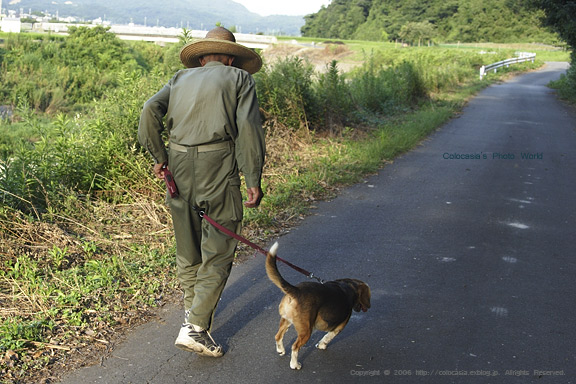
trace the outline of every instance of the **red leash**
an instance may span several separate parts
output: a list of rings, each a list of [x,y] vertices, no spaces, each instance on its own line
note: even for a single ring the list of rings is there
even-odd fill
[[[228,229],[221,225],[205,214],[205,211],[191,204],[187,200],[183,199],[188,205],[198,213],[201,218],[205,219],[216,228],[222,232],[248,245],[262,254],[267,255],[267,251],[243,237]],[[172,198],[179,198],[179,193],[172,174],[166,166],[163,167],[165,181],[169,192]],[[289,262],[277,256],[276,259],[310,278],[313,278],[323,284],[323,280],[317,277],[312,273]]]
[[[222,232],[246,244],[257,251],[265,255],[267,255],[268,252],[259,246],[251,242],[245,238],[226,228],[212,219],[203,211],[199,209],[194,208],[202,218],[209,222],[209,223]],[[324,282],[323,280],[317,277],[312,273],[289,262],[277,256],[276,257],[277,260],[282,262],[297,271],[305,275],[310,278],[316,279],[318,281],[323,284]]]

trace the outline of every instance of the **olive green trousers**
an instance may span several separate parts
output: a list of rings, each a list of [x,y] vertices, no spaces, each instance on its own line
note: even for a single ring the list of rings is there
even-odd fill
[[[237,244],[236,240],[222,233],[206,221],[201,219],[198,213],[193,207],[201,208],[214,220],[230,230],[240,234],[243,210],[239,173],[234,154],[232,142],[227,145],[201,147],[190,147],[186,151],[170,149],[169,154],[169,168],[173,174],[180,196],[176,198],[167,198],[171,211],[177,248],[176,253],[177,276],[184,293],[184,307],[188,315],[187,322],[210,330],[217,305],[220,299],[230,273]]]

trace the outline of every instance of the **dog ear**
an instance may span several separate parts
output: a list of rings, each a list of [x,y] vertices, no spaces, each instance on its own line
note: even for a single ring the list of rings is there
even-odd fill
[[[371,301],[370,303],[371,295],[370,289],[368,285],[364,283],[362,283],[358,288],[358,292],[359,296],[358,300],[362,311],[365,312],[371,307]]]

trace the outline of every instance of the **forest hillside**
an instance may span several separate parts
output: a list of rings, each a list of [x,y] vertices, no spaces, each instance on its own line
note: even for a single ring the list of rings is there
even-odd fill
[[[529,42],[552,43],[557,40],[554,34],[544,29],[539,21],[543,14],[542,10],[529,6],[530,2],[518,0],[352,0],[333,0],[329,6],[323,8],[317,13],[305,16],[305,24],[301,29],[302,35],[338,39],[353,39],[379,41],[389,41],[400,40],[412,44],[425,43],[429,41],[446,42]]]

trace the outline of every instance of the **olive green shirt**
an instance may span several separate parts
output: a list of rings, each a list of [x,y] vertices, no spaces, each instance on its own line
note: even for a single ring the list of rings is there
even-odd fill
[[[170,142],[185,146],[196,146],[230,140],[234,142],[236,159],[239,169],[243,174],[248,188],[259,187],[264,163],[265,151],[264,131],[261,124],[258,101],[256,96],[254,79],[247,71],[213,61],[208,63],[203,67],[182,70],[176,73],[170,81],[144,104],[138,131],[139,142],[151,155],[157,163],[165,163],[168,159],[166,147],[161,134],[166,128]]]

